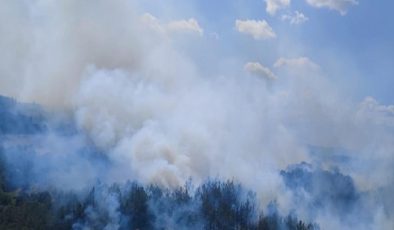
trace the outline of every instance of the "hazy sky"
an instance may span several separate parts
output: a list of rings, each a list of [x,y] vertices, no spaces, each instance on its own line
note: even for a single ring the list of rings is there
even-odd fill
[[[394,25],[390,11],[394,5],[394,1],[338,0],[233,0],[192,0],[188,1],[174,0],[164,0],[159,2],[148,0],[141,3],[146,11],[162,19],[174,20],[174,17],[183,18],[194,17],[204,30],[205,39],[219,38],[212,46],[211,51],[221,57],[237,56],[246,60],[253,58],[268,66],[272,64],[280,57],[293,57],[306,56],[320,65],[326,75],[336,83],[337,87],[349,91],[348,95],[360,100],[367,96],[372,96],[383,103],[390,104],[394,103],[394,95],[391,90],[394,83]],[[265,20],[272,28],[276,35],[274,39],[258,40],[237,33],[234,24],[235,19],[242,19]],[[268,3],[278,6],[275,10],[267,9]]]
[[[11,96],[20,101],[34,102],[50,109],[66,111],[75,123],[106,156],[113,166],[102,180],[109,182],[134,180],[166,186],[179,186],[192,177],[197,184],[212,176],[221,179],[233,178],[256,191],[261,202],[266,204],[276,198],[280,207],[293,208],[292,200],[284,190],[279,172],[289,165],[306,162],[338,167],[345,174],[351,176],[360,191],[370,191],[372,200],[375,188],[393,191],[394,171],[394,95],[391,91],[394,81],[393,44],[394,29],[389,16],[394,3],[359,0],[112,0],[11,0],[0,3],[0,94]],[[49,173],[39,167],[36,174],[54,175],[52,181],[73,182],[76,176],[81,184],[103,176],[95,174],[97,166],[92,164],[91,174],[85,172],[84,159],[80,160],[77,150],[65,148],[64,140],[49,135],[46,146],[55,159],[65,155],[74,162],[82,162],[73,176],[65,172],[70,168],[61,160],[40,161],[37,165],[52,165],[53,172]],[[335,153],[339,148],[346,159],[338,163],[333,155],[320,159],[311,150],[311,146],[323,147]],[[393,205],[387,202],[388,216],[378,214],[382,204],[372,205],[375,213],[374,222],[392,225]],[[392,200],[390,195],[376,195],[382,200]],[[322,225],[328,229],[339,229],[330,225]],[[330,224],[333,218],[322,217]]]

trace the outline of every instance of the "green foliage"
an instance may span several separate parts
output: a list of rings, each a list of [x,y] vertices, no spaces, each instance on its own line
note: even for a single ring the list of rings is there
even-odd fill
[[[152,229],[151,221],[152,223],[152,216],[149,209],[148,204],[148,196],[144,188],[144,187],[138,185],[134,183],[131,187],[130,191],[127,192],[125,196],[121,201],[120,209],[123,214],[129,218],[129,224],[132,229]]]
[[[215,181],[210,181],[197,188],[195,193],[191,194],[187,186],[178,188],[173,190],[163,189],[157,186],[144,187],[135,183],[129,183],[124,186],[114,185],[108,187],[100,185],[92,188],[85,196],[79,194],[55,192],[10,192],[0,188],[0,229],[28,230],[33,229],[54,229],[58,230],[75,229],[106,229],[166,229],[171,228],[182,229],[230,229],[273,230],[277,229],[292,230],[313,230],[319,228],[315,225],[306,223],[292,216],[282,218],[274,212],[267,216],[263,215],[257,216],[256,202],[252,193],[244,190],[240,185],[230,181],[225,182]],[[104,205],[112,206],[112,211]],[[107,227],[112,223],[113,228]]]
[[[5,205],[1,205],[0,210],[0,229],[48,229],[51,223],[51,219],[52,217],[50,212],[52,203],[50,195],[47,193],[39,193],[19,195],[18,196],[8,193],[8,195],[12,201]]]
[[[205,229],[249,229],[252,227],[250,222],[255,210],[253,203],[249,198],[243,201],[240,199],[241,185],[235,185],[232,181],[220,182],[215,181],[213,182],[209,182],[201,186],[197,193],[202,203],[201,208],[201,212],[205,220]]]

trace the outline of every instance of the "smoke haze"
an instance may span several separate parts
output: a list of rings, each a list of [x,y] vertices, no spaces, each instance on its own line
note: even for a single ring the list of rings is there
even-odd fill
[[[324,229],[350,228],[354,224],[360,229],[370,229],[374,223],[377,229],[393,228],[394,205],[391,193],[394,189],[394,105],[383,105],[370,96],[359,102],[353,100],[345,92],[341,92],[317,64],[305,57],[281,58],[269,68],[252,60],[247,60],[264,69],[256,74],[245,72],[243,60],[220,60],[209,64],[194,60],[197,55],[190,47],[216,42],[194,15],[184,18],[159,19],[148,12],[136,1],[117,0],[113,1],[83,1],[17,0],[1,2],[0,11],[0,93],[24,102],[36,103],[42,106],[50,120],[44,133],[28,135],[17,139],[3,138],[3,150],[10,168],[23,168],[30,164],[29,176],[11,173],[15,186],[31,185],[81,190],[99,180],[107,183],[137,181],[145,185],[153,184],[168,188],[183,186],[190,178],[197,186],[210,178],[225,180],[232,179],[255,191],[260,207],[265,207],[273,200],[277,201],[279,212],[286,213],[296,208],[300,217],[314,221]],[[66,123],[73,127],[71,133],[63,134],[56,116],[63,116]],[[19,141],[36,144],[24,148],[32,150],[17,154]],[[202,51],[208,58],[216,56],[208,49]],[[111,229],[117,228],[115,215]],[[269,73],[269,77],[257,75]]]

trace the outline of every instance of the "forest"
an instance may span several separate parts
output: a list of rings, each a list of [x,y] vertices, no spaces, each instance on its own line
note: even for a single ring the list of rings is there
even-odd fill
[[[245,199],[242,194],[245,193],[240,185],[230,181],[223,182],[217,181],[208,182],[200,186],[194,194],[189,193],[187,186],[172,190],[164,189],[153,185],[145,187],[134,183],[129,183],[123,186],[115,184],[109,187],[102,185],[92,187],[90,191],[82,195],[68,192],[54,191],[32,191],[8,190],[3,175],[0,196],[0,229],[119,229],[289,229],[306,230],[319,229],[318,225],[300,220],[293,214],[284,217],[275,212],[275,203],[270,204],[271,213],[258,212],[257,204],[250,193]],[[103,207],[103,202],[107,205],[115,205]]]

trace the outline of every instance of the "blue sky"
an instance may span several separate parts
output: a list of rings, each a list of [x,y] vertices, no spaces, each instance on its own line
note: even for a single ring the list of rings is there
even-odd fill
[[[207,0],[196,0],[190,1],[170,0],[160,1],[146,0],[143,4],[146,11],[164,20],[173,20],[183,18],[195,18],[204,30],[206,39],[204,44],[194,44],[193,49],[208,49],[216,55],[208,57],[203,54],[197,55],[200,59],[208,58],[228,58],[235,57],[245,60],[255,60],[270,66],[280,57],[294,57],[304,56],[309,58],[320,65],[325,74],[335,85],[343,90],[348,91],[347,95],[359,100],[367,96],[372,96],[382,103],[389,104],[394,104],[394,94],[391,89],[394,84],[394,25],[389,12],[394,6],[394,1],[374,1],[358,0],[358,4],[345,7],[347,13],[343,14],[327,7],[314,7],[303,0],[292,0],[288,6],[277,11],[274,16],[266,12],[266,2],[262,0],[219,0],[215,1]],[[235,19],[241,19],[266,20],[277,36],[273,39],[261,40],[257,41],[237,32],[234,26]],[[297,10],[308,18],[307,22],[297,25],[292,25],[287,21],[282,20],[283,14],[293,14]],[[219,35],[219,41],[214,42],[210,39],[213,33]],[[345,2],[350,0],[338,0],[333,2]]]
[[[391,91],[394,82],[393,43],[394,30],[390,12],[394,3],[359,0],[87,0],[34,0],[10,0],[1,2],[0,15],[0,94],[12,97],[21,102],[34,102],[49,111],[60,111],[71,118],[87,138],[102,151],[113,167],[103,180],[113,181],[137,180],[147,184],[156,183],[165,186],[178,186],[192,178],[197,182],[210,178],[230,178],[243,183],[257,192],[264,203],[276,199],[283,208],[300,210],[297,203],[291,204],[278,173],[290,165],[305,162],[320,165],[310,153],[310,146],[322,147],[345,155],[349,161],[337,167],[345,174],[353,177],[356,185],[362,192],[371,191],[373,198],[365,200],[374,207],[366,208],[376,215],[369,219],[380,226],[393,226],[393,211],[386,215],[381,213],[385,207],[375,203],[375,187],[382,191],[393,191],[394,169],[394,95]],[[68,184],[78,175],[79,182],[94,180],[102,177],[82,164],[81,170],[64,177],[59,163],[49,160],[57,184]],[[49,132],[43,143],[49,142],[48,151],[40,148],[39,153],[50,157],[49,153],[60,154],[62,159],[72,148],[63,148],[68,142],[60,141]],[[324,211],[322,229],[343,229],[342,218],[334,219]],[[338,165],[330,156],[321,160],[324,168]],[[353,220],[349,229],[365,227],[355,227]],[[358,211],[354,220],[360,220]]]

